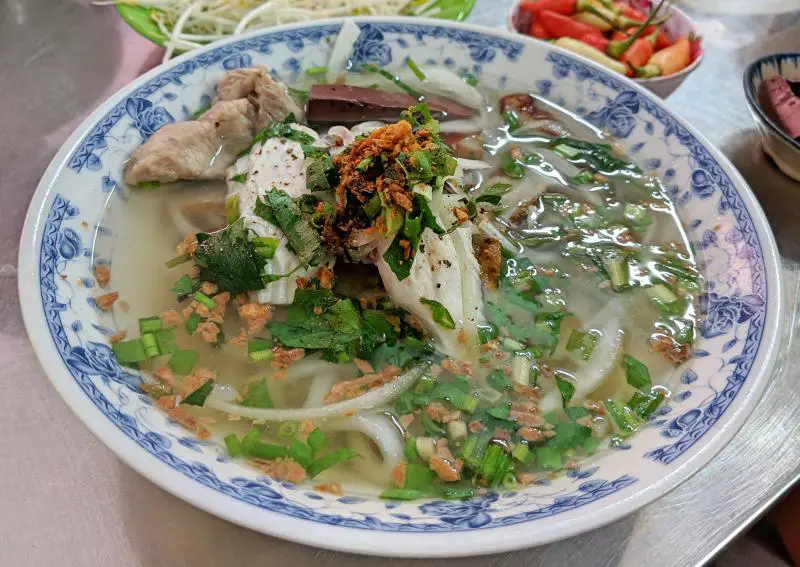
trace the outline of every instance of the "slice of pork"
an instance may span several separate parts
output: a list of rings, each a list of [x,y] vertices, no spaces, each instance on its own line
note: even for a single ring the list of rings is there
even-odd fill
[[[283,86],[275,81],[263,68],[231,70],[217,85],[218,92],[212,107],[197,120],[179,122],[162,127],[132,154],[125,172],[124,182],[133,185],[148,182],[170,183],[180,180],[200,180],[223,179],[226,171],[235,161],[237,156],[249,147],[256,133],[265,127],[269,122],[282,120],[292,113],[300,120],[302,112]]]

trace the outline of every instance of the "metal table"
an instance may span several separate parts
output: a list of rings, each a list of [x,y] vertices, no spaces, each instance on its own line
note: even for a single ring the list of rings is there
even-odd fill
[[[30,196],[49,160],[74,127],[107,96],[158,60],[158,51],[123,26],[112,9],[88,6],[88,0],[1,0],[0,9],[0,335],[0,563],[5,566],[168,565],[172,567],[239,564],[361,566],[376,564],[376,559],[320,551],[257,534],[198,511],[144,480],[120,462],[79,423],[46,380],[27,340],[19,313],[15,272],[17,241]],[[746,63],[765,53],[800,49],[800,0],[686,0],[706,39],[707,61],[669,100],[669,105],[722,148],[746,177],[763,204],[780,244],[787,294],[787,331],[778,367],[761,404],[739,434],[709,466],[673,492],[623,521],[571,540],[510,554],[454,561],[416,562],[421,565],[628,566],[684,567],[703,564],[754,521],[797,481],[800,455],[800,389],[795,318],[800,266],[800,208],[790,206],[800,194],[800,185],[782,176],[763,154],[744,99],[741,74]],[[471,22],[503,27],[510,0],[479,0]],[[387,566],[404,564],[401,560],[381,561]]]

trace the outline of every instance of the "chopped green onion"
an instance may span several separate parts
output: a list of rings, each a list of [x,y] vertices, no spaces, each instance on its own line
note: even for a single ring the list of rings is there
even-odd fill
[[[307,445],[294,438],[290,444],[288,451],[288,455],[306,469],[314,460],[314,451]]]
[[[256,248],[263,247],[276,248],[280,243],[280,239],[272,237],[255,237],[250,241]]]
[[[278,436],[288,438],[293,438],[296,434],[299,428],[298,422],[294,421],[284,421],[279,423],[278,430]]]
[[[424,298],[420,298],[421,303],[429,306],[434,321],[441,327],[448,329],[455,329],[456,325],[454,320],[448,310],[439,302],[435,300]]]
[[[520,462],[526,466],[530,464],[535,457],[535,453],[532,452],[527,444],[520,442],[514,448],[511,453],[512,457]]]
[[[310,67],[305,70],[305,74],[309,76],[313,76],[326,74],[328,71],[328,67],[324,66],[318,66],[314,67]]]
[[[412,463],[405,464],[405,478],[403,488],[408,489],[421,489],[429,487],[436,478],[436,474],[424,465]]]
[[[575,392],[576,388],[569,380],[556,376],[555,380],[558,388],[561,394],[563,407],[567,408],[566,407],[569,402],[572,398]]]
[[[626,405],[641,419],[646,419],[651,416],[664,400],[666,395],[664,391],[660,389],[653,389],[648,393],[636,391]]]
[[[442,384],[432,393],[432,397],[439,399],[444,399],[450,402],[457,409],[472,413],[477,409],[478,401],[477,396],[470,394],[459,389],[453,384]]]
[[[596,439],[592,437],[589,437],[584,441],[582,446],[584,450],[589,455],[593,455],[597,450],[599,446],[600,442]]]
[[[446,430],[440,425],[433,420],[427,413],[422,413],[421,423],[426,432],[433,436],[442,437],[446,435]]]
[[[200,291],[194,292],[194,299],[206,307],[210,310],[214,310],[217,306],[216,302],[204,293]]]
[[[259,440],[257,440],[247,447],[247,456],[259,458],[266,460],[272,460],[280,458],[284,458],[288,456],[288,451],[286,447],[279,445],[265,443]]]
[[[554,147],[554,152],[568,159],[576,159],[581,155],[581,151],[578,149],[566,144],[561,144]]]
[[[475,491],[471,488],[461,488],[457,487],[443,486],[440,492],[442,498],[449,500],[461,500],[471,498],[474,496]]]
[[[197,351],[190,349],[176,350],[171,356],[167,364],[173,373],[181,375],[189,375],[196,365],[199,355]]]
[[[192,120],[196,120],[202,116],[204,114],[210,109],[210,106],[203,106],[199,108],[196,111],[190,115],[190,119]]]
[[[246,392],[241,404],[243,406],[264,409],[269,409],[273,407],[273,405],[267,384],[266,379],[262,379],[251,383],[246,387]]]
[[[198,326],[202,319],[196,312],[192,312],[187,319],[185,326],[187,332],[191,335],[195,333]]]
[[[243,453],[243,451],[241,443],[235,434],[228,434],[224,439],[229,455],[233,458],[240,457]]]
[[[188,275],[184,275],[176,282],[172,290],[172,291],[176,293],[178,297],[178,301],[181,301],[187,296],[194,292],[194,287],[192,281]]]
[[[203,406],[207,398],[213,390],[214,386],[214,380],[209,380],[182,400],[181,404],[200,406]]]
[[[154,358],[160,356],[160,352],[157,341],[155,333],[148,333],[141,336],[141,340],[144,347],[145,352],[149,358]]]
[[[246,182],[248,178],[248,173],[244,172],[233,176],[228,180],[241,184]],[[236,200],[237,207],[238,209],[238,200]],[[233,197],[238,197],[238,195],[234,195]],[[226,202],[226,209],[227,207],[227,200]],[[229,200],[234,200],[233,198]]]
[[[138,183],[137,187],[138,186],[141,189],[155,189],[160,187],[160,182],[158,181],[145,181]]]
[[[370,199],[364,207],[363,207],[365,212],[369,218],[374,218],[381,211],[382,205],[380,197],[376,191]]]
[[[424,95],[420,92],[403,82],[400,78],[385,70],[380,68],[373,64],[362,65],[361,69],[370,72],[377,73],[381,75],[392,82],[414,98],[420,100],[424,98]]]
[[[562,455],[559,449],[546,446],[536,447],[536,461],[538,467],[545,470],[556,471],[562,469],[563,465],[562,460]]]
[[[369,168],[373,161],[373,156],[370,156],[363,159],[357,164],[355,169],[360,172],[364,172]]]
[[[311,479],[327,469],[356,457],[359,456],[356,452],[348,448],[342,448],[313,461],[306,469],[308,475]]]
[[[415,76],[421,81],[426,81],[426,75],[410,57],[406,57],[406,64]]]
[[[524,350],[524,345],[517,341],[513,339],[507,337],[503,339],[502,346],[503,350],[507,352],[516,352]]]
[[[502,446],[493,442],[487,448],[481,465],[479,475],[489,481],[492,487],[498,486],[503,480],[511,464],[511,459]]]
[[[468,72],[465,72],[462,76],[462,80],[470,86],[473,87],[477,86],[478,82],[478,81],[477,77],[473,74]]]
[[[382,492],[379,497],[382,499],[409,501],[418,499],[424,497],[424,492],[417,490],[406,489],[400,488],[389,488]]]
[[[248,358],[254,362],[260,362],[274,359],[274,353],[272,350],[272,340],[261,338],[253,338],[248,341]]]
[[[159,355],[171,354],[178,350],[176,341],[174,328],[169,328],[167,329],[162,329],[154,333],[159,351]]]
[[[308,437],[307,442],[312,449],[316,452],[322,449],[326,446],[328,441],[327,437],[319,428],[315,428]]]
[[[261,437],[259,430],[255,426],[249,430],[247,434],[242,438],[241,443],[242,448],[245,455],[249,454],[250,450],[255,444],[255,443],[260,441]]]
[[[568,340],[566,347],[567,351],[577,355],[584,360],[589,360],[599,339],[599,338],[594,332],[581,332],[573,329]]]
[[[182,254],[171,259],[164,263],[167,268],[172,268],[182,264],[191,260],[192,256],[189,254]]]
[[[603,265],[609,276],[612,288],[616,291],[620,291],[630,286],[629,273],[629,264],[627,259],[623,254],[614,253],[603,259]]]
[[[642,363],[630,355],[624,354],[622,362],[628,384],[639,390],[649,390],[652,386],[652,380],[647,366]]]
[[[510,406],[508,403],[501,406],[492,407],[487,409],[486,413],[492,417],[503,420],[508,419],[510,412]]]
[[[416,448],[416,437],[410,436],[405,440],[404,450],[404,454],[406,459],[409,463],[416,462],[419,458],[419,454]]]
[[[511,110],[508,110],[503,113],[503,118],[508,126],[508,131],[513,133],[513,132],[521,127],[521,124],[517,115],[515,111]]]
[[[514,159],[509,153],[504,155],[502,163],[503,173],[508,177],[515,179],[522,179],[525,175],[525,168],[520,162]]]
[[[414,387],[414,392],[418,394],[423,394],[431,392],[435,389],[439,382],[434,377],[427,374],[423,374],[417,381]]]
[[[162,329],[162,323],[160,317],[156,316],[145,318],[139,319],[139,329],[141,334],[149,333],[153,333],[157,331]]]
[[[486,378],[487,384],[492,388],[500,392],[504,392],[512,388],[511,382],[506,374],[503,370],[498,368],[492,371]]]
[[[479,340],[481,344],[485,344],[494,339],[498,337],[498,330],[493,324],[489,323],[487,325],[478,325],[478,334]]]
[[[593,173],[589,171],[582,171],[582,172],[570,178],[571,183],[578,185],[586,185],[594,183],[596,179]]]
[[[492,437],[492,433],[488,431],[482,431],[481,433],[470,435],[465,441],[462,453],[462,457],[471,469],[476,469],[479,467],[489,443]]]
[[[620,405],[613,400],[605,400],[606,413],[610,415],[621,437],[626,438],[635,432],[641,424],[641,421],[629,407]]]
[[[144,345],[141,339],[134,339],[117,343],[111,346],[118,363],[125,366],[130,366],[149,359],[145,350]]]
[[[679,298],[666,284],[657,284],[657,285],[647,288],[647,292],[651,297],[652,299],[657,300],[661,303],[666,304],[671,304],[679,300]]]

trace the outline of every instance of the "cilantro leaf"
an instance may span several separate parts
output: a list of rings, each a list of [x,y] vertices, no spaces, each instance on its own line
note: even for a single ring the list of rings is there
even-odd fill
[[[438,301],[425,298],[420,298],[421,303],[429,306],[434,321],[440,326],[447,329],[455,329],[456,324],[448,310]]]
[[[199,270],[199,279],[216,284],[221,291],[228,291],[234,294],[263,289],[264,285],[261,276],[266,260],[258,254],[248,237],[248,231],[240,218],[222,231],[211,234],[197,233],[198,248],[195,253],[195,262]]]

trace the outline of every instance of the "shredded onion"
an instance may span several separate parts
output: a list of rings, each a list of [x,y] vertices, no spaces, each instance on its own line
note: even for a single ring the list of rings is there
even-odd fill
[[[205,402],[205,406],[230,414],[239,416],[249,419],[257,419],[269,421],[281,421],[290,420],[301,421],[309,419],[314,420],[331,418],[340,416],[348,412],[357,412],[376,408],[386,404],[411,387],[427,366],[422,365],[407,372],[396,379],[378,388],[372,390],[356,398],[324,406],[290,409],[264,409],[247,407],[227,401],[217,394],[216,386]]]

